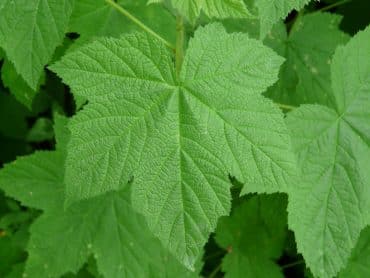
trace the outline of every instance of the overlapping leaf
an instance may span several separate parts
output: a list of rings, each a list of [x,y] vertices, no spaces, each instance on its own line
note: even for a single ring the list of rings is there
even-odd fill
[[[274,261],[280,257],[283,251],[287,229],[286,198],[282,196],[267,195],[265,196],[255,196],[250,199],[235,209],[230,217],[224,217],[220,219],[216,232],[216,241],[229,252],[223,260],[223,265],[222,269],[226,273],[225,277],[235,278],[250,277],[262,278],[269,277],[283,277],[282,271]]]
[[[113,192],[72,206],[64,212],[62,205],[54,210],[47,210],[31,227],[31,237],[28,250],[29,256],[25,273],[32,277],[58,277],[68,271],[75,272],[83,265],[89,256],[93,254],[97,262],[98,270],[106,277],[112,278],[131,277],[196,277],[197,273],[188,270],[178,262],[163,248],[158,240],[154,238],[148,229],[144,219],[134,211],[128,199],[129,192]]]
[[[69,31],[78,33],[82,37],[78,40],[79,44],[103,36],[118,37],[124,33],[127,33],[131,31],[137,31],[138,27],[120,13],[113,7],[107,4],[106,0],[80,0],[75,3],[75,7],[71,16]],[[119,0],[117,3],[121,5],[145,24],[169,41],[174,41],[175,35],[175,18],[165,9],[155,5],[147,5],[147,0],[138,0],[134,1],[128,0]]]
[[[266,38],[266,44],[272,47],[281,55],[287,59],[281,70],[278,83],[269,90],[266,94],[279,102],[287,104],[296,105],[306,103],[316,103],[326,105],[333,106],[332,90],[330,79],[330,66],[332,57],[337,46],[343,44],[348,41],[349,37],[339,30],[339,25],[342,18],[337,15],[326,13],[313,13],[298,18],[294,24],[288,37],[285,30],[286,26],[282,23],[273,30]]]
[[[1,76],[4,86],[8,88],[18,101],[31,110],[33,105],[35,96],[37,95],[37,91],[29,87],[22,77],[17,73],[15,68],[11,62],[7,60],[5,60],[2,66],[1,71]],[[41,83],[43,83],[45,76],[42,71],[40,79]]]
[[[366,227],[362,232],[356,246],[352,252],[351,256],[345,269],[339,273],[339,278],[356,277],[366,277],[370,276],[370,227]]]
[[[258,9],[258,16],[259,14],[261,28],[260,33],[261,38],[264,38],[266,35],[278,21],[285,18],[288,14],[290,12],[294,9],[299,10],[305,6],[311,0],[255,0],[255,4]]]
[[[0,45],[6,53],[8,59],[14,64],[17,71],[21,75],[31,88],[35,90],[39,82],[44,67],[50,60],[56,47],[62,42],[73,6],[73,0],[3,0],[0,4]]]
[[[58,277],[68,272],[77,272],[91,255],[95,256],[99,271],[106,277],[174,277],[189,277],[197,275],[187,270],[168,253],[153,236],[148,229],[143,217],[134,212],[130,203],[128,192],[113,192],[100,197],[79,203],[65,210],[64,205],[64,189],[63,180],[64,156],[61,150],[46,152],[38,152],[27,157],[20,158],[0,171],[0,186],[7,194],[21,201],[23,205],[44,210],[43,215],[31,226],[31,237],[28,247],[29,256],[24,274],[29,277]],[[63,126],[63,119],[58,119],[58,124],[56,130],[59,148],[65,146],[66,136]]]
[[[133,206],[145,215],[150,228],[160,239],[165,246],[189,267],[193,265],[210,233],[214,229],[219,216],[227,214],[230,206],[229,173],[246,183],[243,192],[270,192],[286,190],[291,176],[295,174],[295,163],[281,112],[269,101],[259,94],[275,82],[282,59],[260,43],[242,34],[227,34],[220,25],[214,24],[198,30],[189,45],[181,72],[177,78],[174,69],[172,53],[159,42],[146,35],[136,34],[117,39],[103,39],[67,56],[52,67],[76,93],[89,99],[90,104],[72,120],[70,127],[72,134],[69,150],[66,175],[68,203],[123,188],[133,178]]]
[[[241,18],[250,17],[250,13],[247,9],[243,0],[167,0],[149,0],[148,3],[168,2],[182,15],[186,18],[192,23],[195,23],[199,16],[201,12],[204,12],[208,17],[213,18]]]
[[[334,109],[316,105],[306,105],[288,114],[287,122],[292,132],[293,141],[298,157],[304,181],[290,192],[289,214],[291,227],[295,231],[298,247],[303,254],[308,265],[316,276],[323,277],[332,277],[342,268],[346,265],[352,249],[355,245],[361,230],[368,224],[370,207],[370,185],[369,181],[370,149],[370,111],[370,59],[370,27],[359,33],[344,47],[339,47],[334,56],[331,67]]]

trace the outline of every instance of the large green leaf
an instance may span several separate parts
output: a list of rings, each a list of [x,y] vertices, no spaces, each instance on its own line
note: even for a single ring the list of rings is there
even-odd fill
[[[72,136],[69,148],[66,177],[67,183],[67,202],[85,199],[125,187],[128,181],[133,179],[133,206],[145,215],[150,228],[177,257],[188,266],[192,267],[211,231],[215,228],[218,217],[227,214],[230,206],[229,173],[246,183],[243,192],[266,192],[285,191],[295,170],[295,160],[290,149],[290,141],[281,113],[271,102],[260,95],[266,88],[275,82],[282,59],[259,42],[241,34],[227,34],[219,24],[214,24],[198,30],[189,44],[181,72],[177,78],[174,68],[172,52],[158,41],[144,34],[135,34],[117,39],[102,39],[66,56],[52,67],[72,89],[75,94],[89,98],[90,104],[73,119],[70,125]]]
[[[229,251],[223,260],[223,269],[226,274],[225,277],[233,278],[252,277],[256,278],[275,277],[282,278],[283,274],[281,270],[274,261],[282,255],[284,246],[287,228],[287,218],[286,207],[287,199],[282,196],[268,195],[254,196],[235,208],[231,216],[221,218],[218,224],[216,232],[216,240],[221,246]]]
[[[291,228],[295,231],[299,251],[303,254],[308,265],[316,276],[323,277],[332,277],[345,266],[352,249],[355,245],[361,231],[368,223],[370,207],[370,185],[369,181],[370,149],[370,110],[370,59],[370,27],[359,33],[344,47],[338,47],[331,64],[334,109],[316,105],[306,105],[288,114],[287,122],[290,127],[303,178],[302,182],[290,192],[289,212]]]
[[[62,42],[73,6],[73,0],[3,0],[0,4],[0,45],[6,53],[8,59],[14,64],[16,69],[32,89],[36,90],[38,84],[44,67],[50,60],[56,47]]]

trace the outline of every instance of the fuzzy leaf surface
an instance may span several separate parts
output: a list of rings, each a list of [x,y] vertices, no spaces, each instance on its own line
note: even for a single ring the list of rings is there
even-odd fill
[[[338,48],[333,58],[331,66],[333,97],[335,105],[334,109],[317,105],[304,105],[288,114],[287,123],[291,130],[294,144],[303,178],[299,185],[290,191],[289,216],[290,227],[295,231],[299,251],[303,254],[307,263],[314,275],[321,277],[331,277],[336,275],[340,269],[344,267],[358,238],[361,231],[368,223],[370,207],[370,185],[369,181],[370,149],[370,113],[368,108],[370,104],[370,35],[370,27],[352,38],[346,46]]]
[[[145,215],[150,228],[173,254],[188,267],[192,267],[211,231],[215,228],[219,216],[227,214],[230,208],[229,173],[245,183],[244,192],[273,192],[286,190],[291,176],[295,174],[295,160],[290,148],[290,140],[281,113],[272,102],[262,97],[261,93],[269,86],[275,82],[282,59],[259,42],[241,34],[227,34],[220,24],[213,24],[198,30],[190,42],[179,78],[175,74],[172,53],[156,40],[144,34],[135,34],[116,39],[101,39],[65,57],[52,67],[72,89],[75,94],[89,98],[90,104],[73,119],[69,127],[72,133],[67,161],[67,203],[83,200],[125,187],[128,181],[133,179],[133,205],[140,212]]]

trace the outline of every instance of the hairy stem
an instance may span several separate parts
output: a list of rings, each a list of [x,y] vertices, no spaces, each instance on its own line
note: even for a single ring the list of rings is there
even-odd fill
[[[175,60],[176,72],[179,77],[184,57],[184,48],[185,34],[184,29],[183,18],[180,16],[177,17],[176,30],[176,41]]]
[[[114,8],[119,12],[125,16],[139,27],[149,34],[163,42],[165,45],[173,50],[176,48],[169,42],[154,31],[147,26],[142,22],[134,16],[121,6],[112,0],[105,0],[106,3],[110,5]]]

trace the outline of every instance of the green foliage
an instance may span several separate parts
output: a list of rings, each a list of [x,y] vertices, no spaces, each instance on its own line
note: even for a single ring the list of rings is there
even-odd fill
[[[315,13],[299,17],[295,21],[288,36],[282,23],[279,28],[280,34],[270,33],[266,39],[266,44],[270,46],[274,49],[281,55],[286,58],[286,62],[281,69],[279,79],[275,86],[269,90],[267,94],[279,102],[295,105],[306,103],[315,103],[332,106],[333,102],[330,80],[330,65],[332,61],[332,57],[337,46],[348,41],[348,35],[339,30],[341,16],[325,13]]]
[[[355,248],[352,252],[352,254],[345,269],[339,273],[339,277],[366,277],[370,275],[370,269],[369,265],[370,259],[370,228],[368,227],[363,230]]]
[[[255,4],[258,10],[260,20],[261,28],[260,26],[261,34],[261,38],[264,38],[267,33],[272,29],[273,25],[277,23],[281,19],[285,18],[293,9],[298,10],[302,8],[306,4],[311,0],[255,0]]]
[[[223,260],[223,269],[227,277],[283,277],[282,271],[273,261],[281,256],[283,251],[285,241],[287,220],[286,213],[286,199],[281,196],[267,195],[254,196],[239,206],[232,212],[230,217],[222,217],[219,222],[216,233],[216,239],[219,244],[229,252]]]
[[[281,59],[260,43],[242,35],[229,35],[218,25],[210,25],[197,31],[188,48],[181,71],[176,78],[170,52],[157,41],[147,36],[137,35],[127,36],[119,40],[100,40],[89,46],[64,57],[61,61],[52,67],[75,92],[88,98],[90,103],[70,124],[72,134],[67,161],[67,202],[85,199],[125,187],[127,181],[134,177],[133,202],[136,209],[145,215],[151,229],[178,258],[191,267],[198,256],[209,233],[214,229],[218,217],[227,213],[229,209],[229,198],[228,171],[246,183],[243,192],[270,192],[286,190],[290,176],[295,174],[294,161],[282,115],[272,103],[258,95],[275,81]],[[248,165],[242,164],[238,149],[249,159]],[[231,91],[225,104],[225,87]],[[145,61],[145,68],[131,66],[139,65],[140,61]],[[105,61],[110,61],[117,66],[113,69]],[[236,53],[225,61],[226,53]],[[261,121],[261,112],[268,121]],[[212,56],[220,59],[208,62]],[[95,126],[95,132],[91,134],[91,125]],[[201,191],[198,186],[200,180],[203,185]],[[86,93],[85,86],[93,89]],[[114,181],[109,177],[120,176]],[[245,90],[247,84],[253,88]],[[251,176],[250,169],[256,172]],[[243,47],[243,51],[234,51]]]
[[[370,19],[359,12],[360,1],[255,0],[0,0],[0,277],[64,278],[187,277],[269,277],[368,278],[370,273]]]
[[[32,103],[37,93],[35,90],[31,89],[18,73],[16,71],[12,63],[7,60],[6,59],[1,69],[1,76],[4,86],[8,88],[11,92],[17,99],[21,103],[30,109],[32,109]]]
[[[80,34],[79,45],[83,42],[90,41],[99,37],[109,36],[110,37],[118,37],[124,33],[141,30],[137,26],[121,14],[113,7],[108,5],[105,0],[80,0],[75,3],[75,7],[71,17],[69,31]],[[147,25],[170,41],[175,41],[175,29],[173,27],[175,23],[174,17],[167,11],[161,7],[156,5],[147,6],[147,0],[139,0],[135,1],[125,0],[119,0],[117,2]]]
[[[164,2],[170,5],[175,9],[183,16],[189,20],[190,22],[194,24],[202,12],[206,15],[211,18],[220,18],[218,19],[227,18],[241,18],[250,17],[250,14],[247,9],[243,0],[149,0],[148,2],[149,4],[154,3]]]

